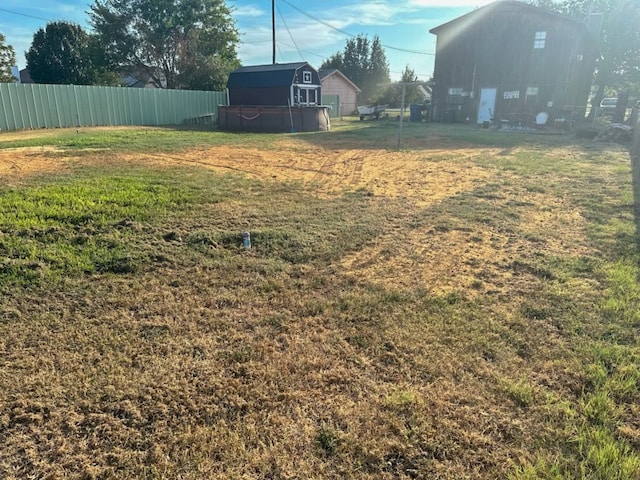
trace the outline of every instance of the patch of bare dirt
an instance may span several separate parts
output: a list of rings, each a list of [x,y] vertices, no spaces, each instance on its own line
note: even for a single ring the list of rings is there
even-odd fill
[[[407,198],[418,205],[427,205],[432,202],[468,189],[491,177],[491,172],[459,161],[477,155],[479,150],[461,149],[456,150],[456,161],[441,160],[442,156],[451,157],[452,150],[438,150],[403,152],[383,150],[369,150],[360,148],[333,150],[310,146],[295,142],[278,142],[278,148],[263,150],[252,148],[221,146],[168,156],[163,155],[125,156],[124,160],[150,162],[162,165],[191,164],[223,171],[239,172],[264,180],[277,180],[301,182],[311,187],[318,195],[333,195],[365,188],[375,196]],[[479,154],[492,153],[490,149]]]
[[[0,149],[0,176],[4,177],[9,176],[28,176],[40,173],[47,173],[61,170],[65,168],[70,158],[61,159],[51,154],[62,151],[56,147],[44,146],[38,147],[27,147],[4,149]]]

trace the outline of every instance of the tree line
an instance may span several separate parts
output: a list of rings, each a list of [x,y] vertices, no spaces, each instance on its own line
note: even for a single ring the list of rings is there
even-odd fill
[[[229,9],[224,0],[95,0],[88,13],[91,32],[85,31],[81,26],[65,21],[50,22],[34,34],[32,44],[26,53],[27,67],[34,82],[85,85],[119,85],[123,76],[130,76],[160,88],[206,90],[224,90],[229,72],[240,66],[236,50],[239,40],[239,34]],[[10,45],[6,45],[4,36],[0,36],[0,81],[11,81],[9,66],[15,64],[15,53]]]

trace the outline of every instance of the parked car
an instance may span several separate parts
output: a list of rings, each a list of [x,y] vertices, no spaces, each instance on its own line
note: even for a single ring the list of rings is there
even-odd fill
[[[612,115],[615,113],[617,104],[617,98],[612,97],[610,98],[603,98],[600,104],[598,112],[601,115]]]

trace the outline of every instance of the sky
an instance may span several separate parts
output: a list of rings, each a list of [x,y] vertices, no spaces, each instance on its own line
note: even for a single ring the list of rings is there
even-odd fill
[[[406,65],[413,70],[420,80],[427,80],[432,76],[435,48],[435,36],[429,33],[430,29],[487,4],[492,0],[276,0],[276,63],[307,61],[317,69],[325,59],[343,50],[348,39],[363,33],[371,39],[378,34],[385,51],[393,81],[399,80]],[[76,23],[89,30],[87,11],[93,2],[88,0],[3,0],[0,4],[0,32],[15,50],[19,69],[27,66],[24,54],[29,48],[35,32],[51,21],[62,20]],[[226,0],[240,34],[241,42],[238,47],[238,55],[243,65],[272,64],[272,45],[271,0]]]

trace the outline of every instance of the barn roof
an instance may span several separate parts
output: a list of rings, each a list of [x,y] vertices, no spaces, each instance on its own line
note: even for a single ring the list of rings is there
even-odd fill
[[[227,84],[227,88],[252,88],[267,87],[288,86],[292,85],[296,71],[306,66],[313,69],[307,62],[295,62],[297,63],[276,64],[249,66],[239,68],[231,72]]]
[[[581,26],[586,32],[586,25],[579,21],[571,17],[548,9],[527,4],[513,0],[498,0],[492,3],[433,28],[428,31],[431,33],[437,35],[443,30],[447,30],[451,27],[457,27],[458,23],[471,21],[475,16],[479,21],[483,15],[491,11],[509,8],[517,8],[532,13],[541,14],[558,19],[574,26]]]
[[[338,75],[351,85],[352,85],[359,94],[362,90],[356,85],[338,69],[333,69],[325,69],[318,72],[320,79],[323,80],[328,77],[332,75]]]

